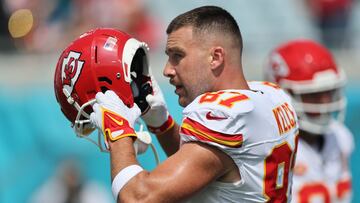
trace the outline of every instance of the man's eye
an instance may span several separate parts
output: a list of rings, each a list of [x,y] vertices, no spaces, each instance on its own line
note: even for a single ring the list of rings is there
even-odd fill
[[[170,57],[170,62],[175,64],[179,63],[179,61],[184,57],[180,54],[172,54]]]
[[[174,59],[179,60],[183,57],[182,56],[181,54],[174,54],[173,58],[174,56]]]

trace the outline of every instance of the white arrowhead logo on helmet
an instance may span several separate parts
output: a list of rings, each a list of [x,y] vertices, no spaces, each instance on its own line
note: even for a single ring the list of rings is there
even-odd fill
[[[67,57],[64,58],[62,65],[62,73],[61,71],[62,82],[65,89],[71,94],[73,90],[75,84],[78,79],[84,64],[84,61],[79,60],[81,53],[70,51]]]
[[[289,74],[289,70],[288,66],[280,54],[277,53],[273,53],[270,58],[271,58],[270,64],[271,66],[271,70],[274,74],[273,75],[277,76],[275,77],[282,76],[280,77],[285,77]]]

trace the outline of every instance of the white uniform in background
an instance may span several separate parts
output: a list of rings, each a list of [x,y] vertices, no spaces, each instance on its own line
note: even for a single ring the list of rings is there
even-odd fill
[[[346,109],[346,98],[343,92],[346,81],[346,75],[344,70],[338,67],[333,54],[324,46],[315,41],[307,39],[293,39],[279,45],[268,55],[268,62],[265,67],[265,75],[267,80],[279,84],[291,97],[293,105],[297,113],[299,120],[300,135],[296,163],[294,169],[293,184],[292,203],[326,203],[351,202],[351,178],[348,166],[349,157],[353,148],[353,139],[351,134],[348,129],[344,126],[343,121]],[[323,139],[317,139],[316,136],[323,136]],[[304,140],[309,138],[309,142]]]
[[[203,142],[220,149],[232,158],[239,169],[241,177],[241,181],[233,183],[214,182],[189,200],[189,202],[205,202],[209,203],[230,202],[265,202],[270,199],[276,202],[289,202],[291,198],[292,170],[296,152],[298,127],[297,118],[288,96],[280,89],[271,83],[263,82],[249,82],[250,90],[225,90],[201,95],[185,108],[183,112],[183,121],[180,134],[182,143],[187,142]]]
[[[294,171],[293,198],[292,202],[307,203],[350,203],[352,194],[350,169],[348,167],[348,162],[351,153],[354,147],[352,134],[350,132],[343,124],[333,120],[328,131],[324,137],[324,143],[323,148],[320,152],[301,139],[299,141],[298,151]]]

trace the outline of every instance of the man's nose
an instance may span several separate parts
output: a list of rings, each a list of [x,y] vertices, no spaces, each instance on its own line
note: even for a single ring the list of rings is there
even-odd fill
[[[163,71],[163,75],[166,77],[174,77],[176,73],[174,68],[173,67],[170,63],[166,63],[165,67]]]

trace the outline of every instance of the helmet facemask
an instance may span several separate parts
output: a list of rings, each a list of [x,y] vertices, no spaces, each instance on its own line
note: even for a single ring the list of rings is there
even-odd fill
[[[343,88],[337,88],[331,90],[319,92],[298,94],[295,94],[290,91],[292,98],[292,102],[299,118],[299,125],[301,129],[315,135],[320,135],[325,134],[330,124],[334,119],[340,122],[344,122],[346,103],[346,99],[343,95]]]

